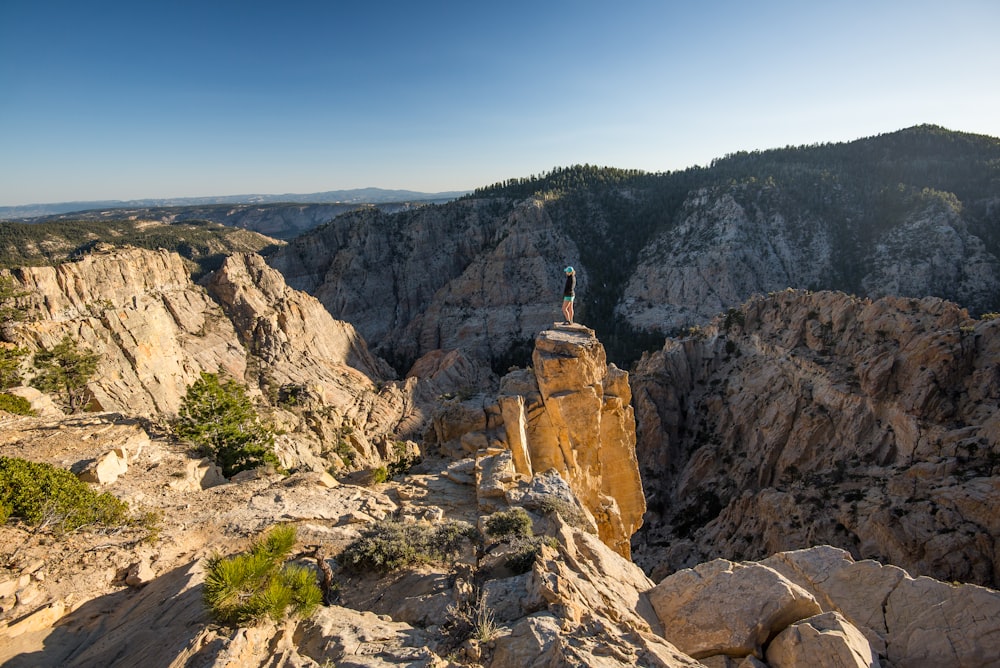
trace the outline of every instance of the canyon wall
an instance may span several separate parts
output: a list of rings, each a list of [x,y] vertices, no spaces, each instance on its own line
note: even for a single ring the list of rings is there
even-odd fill
[[[784,291],[754,298],[685,338],[669,340],[662,350],[645,357],[632,375],[638,428],[638,453],[650,509],[645,525],[633,544],[637,560],[651,573],[664,573],[714,557],[757,558],[779,551],[823,544],[841,546],[857,558],[875,558],[923,575],[995,586],[1000,576],[996,545],[1000,525],[994,512],[1000,486],[1000,319],[975,320],[955,305],[938,299],[881,298],[875,301],[832,292]]]

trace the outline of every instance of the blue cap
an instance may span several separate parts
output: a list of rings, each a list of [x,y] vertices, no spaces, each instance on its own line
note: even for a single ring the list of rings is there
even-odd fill
[[[573,267],[571,266],[567,266],[564,271],[566,272],[564,273],[573,273],[574,271]]]

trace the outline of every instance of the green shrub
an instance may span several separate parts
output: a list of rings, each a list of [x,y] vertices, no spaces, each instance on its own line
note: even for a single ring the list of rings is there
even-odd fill
[[[69,471],[46,464],[33,462],[17,458],[0,457],[0,516],[20,518],[31,525],[48,525],[63,530],[73,530],[89,525],[119,526],[129,523],[128,504],[107,493],[96,493]]]
[[[292,564],[283,564],[295,543],[296,531],[294,525],[281,525],[272,528],[264,537],[254,542],[249,552],[227,558],[217,554],[208,559],[204,586],[203,599],[211,614],[220,622],[236,625],[256,624],[268,616],[275,621],[282,621],[290,607],[293,615],[308,617],[322,601],[322,593],[316,581],[315,573],[308,567]]]
[[[388,469],[384,465],[371,470],[371,484],[379,484],[387,482],[390,478]]]
[[[570,526],[589,532],[593,531],[592,524],[583,510],[577,504],[555,495],[549,494],[540,497],[530,507],[544,515],[557,514]]]
[[[34,415],[34,412],[29,401],[23,397],[7,393],[0,393],[0,410],[19,415]]]
[[[529,538],[519,537],[510,542],[511,551],[505,556],[505,566],[515,575],[521,574],[530,571],[536,559],[541,553],[543,546],[555,547],[558,543],[555,539],[544,536],[534,536]]]
[[[232,379],[220,380],[218,374],[202,372],[199,379],[188,388],[174,426],[176,434],[202,448],[222,469],[224,476],[229,477],[243,470],[253,469],[266,464],[280,465],[273,450],[274,432],[262,424],[244,387]]]
[[[485,522],[485,532],[492,538],[496,540],[507,540],[520,537],[525,538],[531,536],[533,524],[531,518],[523,508],[517,507],[508,510],[495,513],[489,516]]]
[[[0,390],[11,388],[22,384],[22,378],[20,368],[21,361],[27,355],[28,350],[23,348],[0,346]]]
[[[35,353],[33,364],[38,372],[31,384],[41,391],[55,394],[72,413],[83,409],[89,396],[87,384],[96,371],[99,358],[98,354],[88,351],[81,351],[74,340],[68,334],[55,346],[49,350],[43,350]]]
[[[394,520],[387,520],[375,524],[368,528],[339,555],[338,560],[344,567],[357,571],[372,570],[384,573],[408,566],[424,563],[445,562],[461,553],[462,545],[477,535],[475,529],[466,523],[448,522],[434,526],[412,523],[404,523]]]

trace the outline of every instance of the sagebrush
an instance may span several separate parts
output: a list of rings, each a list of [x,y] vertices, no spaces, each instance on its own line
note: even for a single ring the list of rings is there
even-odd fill
[[[338,556],[338,561],[342,566],[355,570],[371,570],[379,572],[388,572],[407,566],[423,563],[446,562],[458,556],[465,545],[478,539],[478,532],[471,525],[461,522],[446,522],[436,525],[405,523],[394,520],[386,520],[370,526]]]

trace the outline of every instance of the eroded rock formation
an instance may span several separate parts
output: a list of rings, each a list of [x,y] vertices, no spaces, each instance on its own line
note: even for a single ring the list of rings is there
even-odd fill
[[[663,350],[645,358],[633,375],[639,433],[637,446],[650,507],[636,557],[651,573],[664,573],[714,557],[751,558],[822,543],[841,546],[857,558],[875,558],[922,575],[994,586],[1000,573],[994,542],[1000,528],[994,508],[1000,500],[1000,320],[971,320],[963,309],[937,299],[885,298],[873,301],[830,292],[785,291],[753,299],[687,338],[669,341]]]
[[[553,471],[565,480],[592,519],[602,540],[626,558],[630,553],[629,540],[642,523],[645,501],[635,453],[635,422],[627,373],[608,363],[603,346],[590,329],[579,325],[558,326],[540,332],[535,340],[532,368],[512,371],[501,379],[499,395],[494,399],[480,395],[467,400],[447,402],[436,412],[434,440],[445,450],[457,455],[479,453],[479,468],[497,496],[503,496],[515,480]]]
[[[57,267],[29,267],[13,272],[19,290],[26,293],[27,320],[7,326],[11,340],[29,349],[52,348],[66,335],[99,356],[98,368],[88,386],[91,409],[170,419],[175,414],[188,387],[204,372],[222,372],[246,384],[262,403],[269,403],[274,421],[285,431],[298,433],[295,438],[279,438],[279,452],[286,464],[323,470],[340,462],[330,454],[342,440],[354,451],[355,464],[377,464],[389,456],[387,440],[418,434],[426,418],[414,400],[417,381],[389,382],[391,368],[369,352],[365,343],[350,324],[334,320],[315,298],[287,287],[281,275],[255,254],[233,255],[200,286],[193,283],[183,259],[174,253],[124,249],[95,253]],[[299,408],[298,414],[281,409],[292,402]]]
[[[95,404],[115,412],[27,417],[0,415],[0,455],[33,459],[94,476],[92,485],[158,517],[158,541],[138,524],[110,533],[49,534],[13,521],[0,526],[0,662],[12,666],[104,665],[305,666],[478,665],[490,668],[530,665],[711,667],[813,665],[835,655],[846,666],[987,665],[1000,654],[1000,593],[982,586],[948,584],[862,558],[872,544],[895,561],[976,574],[989,562],[995,467],[998,382],[996,322],[973,322],[948,303],[884,300],[872,304],[833,294],[784,293],[752,302],[699,337],[676,342],[644,362],[635,397],[640,416],[639,459],[628,375],[608,364],[602,345],[589,328],[556,326],[537,335],[532,368],[508,372],[495,395],[469,395],[465,380],[493,382],[488,372],[460,353],[431,353],[405,382],[387,382],[361,340],[254,256],[233,256],[201,288],[188,280],[176,255],[129,250],[104,253],[57,269],[16,271],[20,285],[32,292],[29,321],[7,327],[25,347],[52,345],[68,333],[102,355],[100,375],[90,384]],[[505,560],[514,548],[481,540],[451,562],[415,566],[385,575],[338,573],[341,600],[305,620],[233,629],[213,623],[201,601],[206,556],[235,553],[267,527],[286,521],[298,527],[300,562],[314,564],[317,547],[334,557],[365,528],[388,518],[429,526],[451,519],[484,528],[494,513],[519,509],[529,518],[534,549],[526,569],[516,572]],[[296,389],[316,413],[273,412],[289,423],[284,452],[300,469],[288,476],[260,470],[226,480],[212,463],[167,438],[152,421],[177,405],[186,380],[222,364],[258,389]],[[426,433],[427,444],[444,454],[389,482],[364,486],[331,476],[317,443],[324,432],[378,463],[387,435]],[[663,498],[673,487],[703,503],[707,484],[723,506],[713,523],[688,525],[682,538]],[[780,541],[818,543],[843,533],[820,512],[804,515],[827,490],[840,494],[835,516],[859,538],[844,550],[826,546],[772,555]],[[652,525],[636,551],[654,578],[625,557],[645,509],[639,464],[651,471]],[[487,612],[492,623],[456,643],[444,630],[469,610]],[[714,543],[724,550],[762,551],[760,562],[731,558],[688,563]],[[713,416],[713,429],[694,429],[688,415]],[[771,502],[782,513],[753,512]],[[737,482],[749,492],[725,497]]]

